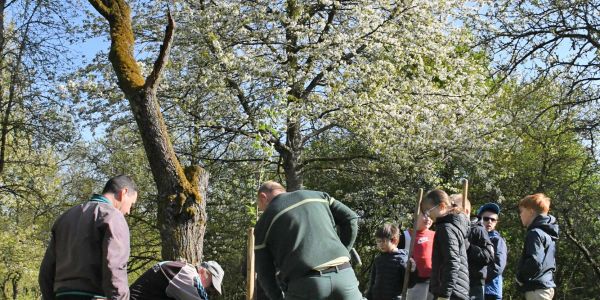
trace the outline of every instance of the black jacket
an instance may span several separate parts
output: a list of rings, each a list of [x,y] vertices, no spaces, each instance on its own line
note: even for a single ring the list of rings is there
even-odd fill
[[[469,299],[469,281],[467,255],[466,250],[468,246],[467,236],[470,225],[467,215],[461,214],[449,214],[436,219],[436,233],[434,241],[432,257],[432,270],[429,290],[435,297],[445,297],[455,299]]]
[[[556,286],[554,282],[554,272],[556,268],[555,256],[556,246],[556,240],[558,239],[559,229],[555,217],[548,215],[538,215],[527,229],[527,234],[521,258],[520,259],[517,272],[517,279],[519,286],[519,290],[524,292],[539,289],[553,288]]]
[[[404,250],[397,249],[396,251],[389,253],[382,253],[376,257],[371,268],[371,272],[369,288],[366,294],[366,298],[370,300],[388,300],[399,299],[401,295],[403,287],[403,283],[408,257],[408,253]]]
[[[481,223],[476,218],[471,224],[468,235],[469,245],[467,252],[469,268],[469,276],[470,284],[474,286],[479,285],[483,285],[487,274],[487,266],[494,261],[494,246],[486,230]]]

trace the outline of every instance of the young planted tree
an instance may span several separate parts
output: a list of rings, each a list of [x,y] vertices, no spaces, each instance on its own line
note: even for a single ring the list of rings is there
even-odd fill
[[[158,218],[162,242],[162,258],[166,260],[184,259],[191,263],[196,263],[202,259],[203,241],[206,223],[206,191],[208,183],[208,173],[198,166],[183,167],[177,157],[170,139],[157,97],[157,91],[162,73],[168,61],[175,25],[173,18],[168,14],[168,23],[161,48],[150,74],[145,79],[133,55],[134,37],[131,22],[130,8],[125,0],[89,0],[94,8],[109,22],[111,43],[109,58],[118,80],[118,84],[128,101],[139,130],[156,186],[158,195]]]

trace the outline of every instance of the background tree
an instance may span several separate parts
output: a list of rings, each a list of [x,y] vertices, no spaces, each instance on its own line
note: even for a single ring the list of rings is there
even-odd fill
[[[162,71],[167,63],[175,25],[169,13],[164,40],[157,59],[150,74],[145,79],[133,55],[134,38],[131,23],[130,9],[127,3],[121,0],[109,1],[89,0],[95,9],[110,23],[111,47],[109,57],[118,79],[118,84],[128,100],[139,130],[157,188],[158,198],[158,217],[162,243],[162,258],[166,260],[175,260],[184,259],[194,264],[201,260],[206,219],[205,205],[208,174],[198,166],[189,166],[184,170],[175,153],[157,100],[156,93]]]
[[[76,136],[68,105],[59,102],[57,96],[50,87],[55,83],[55,74],[62,70],[68,57],[63,45],[69,42],[60,34],[73,28],[62,18],[68,18],[68,13],[56,13],[62,9],[68,10],[69,5],[64,3],[51,5],[46,1],[25,0],[21,1],[0,1],[0,223],[3,229],[0,239],[0,292],[3,299],[35,298],[37,291],[36,279],[39,263],[44,251],[44,244],[48,238],[48,227],[63,202],[60,184],[63,178],[60,170],[68,156],[66,147]]]
[[[486,178],[475,178],[475,182],[489,182],[489,189],[480,184],[474,185],[472,199],[477,199],[478,204],[491,200],[501,201],[503,211],[500,224],[500,232],[506,237],[509,250],[509,260],[505,278],[510,279],[514,277],[525,234],[517,212],[518,200],[528,194],[543,192],[552,198],[551,214],[555,215],[562,230],[558,241],[556,281],[558,297],[571,298],[593,298],[598,289],[598,263],[597,240],[590,237],[598,234],[598,205],[596,196],[598,191],[598,165],[593,155],[586,146],[585,139],[578,135],[574,129],[578,123],[574,121],[582,114],[582,109],[577,107],[552,106],[562,101],[560,97],[569,86],[540,81],[532,85],[506,87],[506,96],[499,106],[504,107],[511,120],[506,129],[507,147],[494,152],[491,169],[495,171]],[[505,294],[519,297],[514,281],[505,279]],[[550,107],[544,114],[539,115],[540,110]]]
[[[519,77],[526,82],[533,82],[537,79],[558,82],[565,87],[561,95],[557,95],[561,100],[553,103],[548,107],[541,108],[540,114],[555,107],[580,106],[584,107],[581,115],[576,118],[578,124],[574,129],[587,138],[594,145],[597,138],[599,123],[597,104],[600,99],[599,79],[600,44],[599,40],[600,30],[600,1],[481,1],[481,7],[467,18],[480,42],[478,46],[482,46],[492,58],[493,73],[498,79]]]
[[[462,46],[469,36],[452,25],[450,14],[456,4],[419,1],[410,4],[382,1],[286,1],[275,3],[267,1],[234,1],[206,2],[184,1],[177,19],[181,26],[172,55],[176,62],[167,69],[170,78],[176,78],[162,91],[173,106],[165,115],[190,115],[187,120],[189,136],[201,135],[218,145],[199,152],[202,160],[255,161],[265,160],[274,163],[290,191],[299,188],[312,165],[322,161],[347,162],[354,159],[364,160],[375,159],[373,154],[386,152],[403,166],[422,160],[411,154],[439,153],[442,137],[470,141],[468,147],[478,148],[480,139],[467,138],[483,135],[482,128],[471,122],[490,121],[486,112],[490,98],[477,98],[485,92],[482,66]],[[346,139],[364,139],[367,152],[348,152],[343,146],[327,158],[309,148],[323,134]],[[255,143],[264,150],[246,157],[230,157],[226,150],[244,143],[243,139]],[[422,139],[412,139],[413,134],[424,135]]]
[[[183,207],[159,192],[154,159],[149,159],[146,130],[140,134],[140,112],[129,113],[136,105],[150,104],[164,122],[158,130],[172,145],[174,172],[178,177],[183,166],[200,166],[211,174],[210,199],[202,198],[208,212],[202,260],[219,260],[227,274],[224,299],[239,299],[244,295],[242,267],[246,237],[239,231],[256,221],[255,201],[257,184],[266,179],[289,180],[289,185],[326,191],[355,209],[361,217],[357,247],[365,265],[356,269],[362,289],[368,278],[370,264],[377,251],[373,241],[374,228],[389,220],[407,227],[417,189],[438,187],[457,193],[461,176],[470,178],[474,208],[488,201],[502,202],[501,229],[509,244],[509,264],[506,271],[505,296],[519,297],[512,279],[525,234],[515,212],[517,201],[527,194],[542,190],[553,199],[552,213],[558,216],[563,233],[559,242],[557,280],[559,297],[585,299],[597,295],[598,219],[598,168],[595,135],[596,102],[575,102],[593,97],[595,84],[575,85],[575,74],[585,74],[591,81],[596,57],[590,50],[569,68],[564,58],[594,44],[577,38],[578,43],[526,51],[537,39],[519,42],[517,32],[541,12],[537,29],[560,25],[551,18],[572,14],[595,25],[592,1],[574,3],[567,9],[557,2],[503,3],[474,15],[473,6],[462,1],[437,3],[413,1],[411,6],[380,1],[282,1],[178,1],[170,7],[178,25],[168,66],[164,65],[164,80],[148,83],[158,57],[166,58],[164,21],[169,19],[166,1],[130,0],[131,16],[113,19],[113,25],[130,23],[123,36],[88,4],[74,9],[61,1],[61,9],[47,10],[47,1],[24,0],[5,3],[1,107],[10,109],[0,193],[0,225],[9,230],[0,238],[0,281],[5,298],[35,298],[37,294],[36,272],[53,219],[68,207],[85,200],[115,173],[130,173],[141,187],[140,199],[128,220],[132,234],[131,280],[161,258],[163,227],[164,211],[178,212]],[[101,48],[90,61],[63,55],[77,51],[62,47],[72,41],[88,41],[78,48],[113,46],[111,53]],[[131,76],[115,77],[114,63],[127,60]],[[66,26],[61,18],[67,12],[85,12]],[[195,198],[187,196],[180,219],[188,223],[185,207]],[[16,63],[22,40],[26,42],[20,65]],[[7,106],[11,84],[15,82],[12,106]],[[128,47],[114,49],[117,40],[129,41]],[[548,70],[551,57],[564,59]],[[528,59],[510,61],[513,51]],[[525,13],[510,23],[509,13]],[[84,131],[79,136],[71,132],[72,127]],[[576,38],[562,34],[562,42]]]

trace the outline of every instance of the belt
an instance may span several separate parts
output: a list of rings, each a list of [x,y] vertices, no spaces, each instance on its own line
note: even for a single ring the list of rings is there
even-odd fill
[[[320,275],[336,272],[336,273],[342,270],[349,268],[351,268],[351,264],[348,262],[346,262],[340,265],[334,266],[324,269],[320,271],[312,270],[308,272],[308,275],[312,276],[315,275]]]

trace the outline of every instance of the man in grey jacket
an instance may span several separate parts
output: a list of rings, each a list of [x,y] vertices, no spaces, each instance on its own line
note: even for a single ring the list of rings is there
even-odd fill
[[[137,188],[132,179],[124,175],[111,178],[106,184],[101,195],[94,194],[89,201],[71,208],[60,216],[55,222],[52,228],[51,239],[40,268],[39,281],[43,299],[58,299],[63,300],[86,299],[129,299],[129,292],[127,274],[127,263],[130,251],[130,242],[129,229],[124,217],[130,210],[137,198]]]

